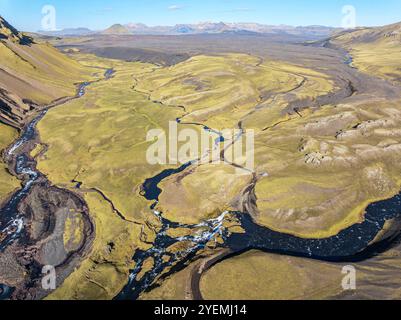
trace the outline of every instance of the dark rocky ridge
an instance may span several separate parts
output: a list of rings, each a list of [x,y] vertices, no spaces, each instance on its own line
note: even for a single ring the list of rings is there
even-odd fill
[[[20,32],[8,23],[5,19],[0,16],[0,40],[10,40],[17,43],[21,45],[30,45],[34,42],[32,38],[27,36]]]

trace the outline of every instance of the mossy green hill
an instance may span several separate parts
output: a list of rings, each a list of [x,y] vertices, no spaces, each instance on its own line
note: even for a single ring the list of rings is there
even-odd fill
[[[90,79],[94,70],[87,68],[63,54],[47,43],[37,43],[31,38],[26,36],[8,24],[4,19],[0,17],[0,120],[13,126],[20,127],[28,116],[30,112],[38,106],[48,104],[55,100],[65,97],[75,95],[76,91],[76,84]]]

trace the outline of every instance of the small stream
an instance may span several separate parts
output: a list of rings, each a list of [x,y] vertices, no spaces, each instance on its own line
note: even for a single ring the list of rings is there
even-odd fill
[[[248,213],[236,212],[225,212],[215,219],[208,220],[198,225],[183,225],[164,219],[161,212],[153,211],[162,224],[152,248],[146,251],[137,251],[132,259],[136,262],[136,267],[131,271],[128,283],[115,299],[137,299],[141,293],[150,289],[155,285],[155,281],[169,268],[168,275],[183,268],[194,259],[199,251],[204,248],[210,241],[216,240],[216,236],[221,236],[225,244],[218,244],[217,247],[229,248],[234,252],[241,252],[255,249],[278,254],[303,257],[319,260],[337,262],[362,261],[372,257],[391,246],[393,241],[399,234],[375,244],[371,244],[381,231],[388,220],[401,219],[401,193],[390,199],[370,204],[367,208],[364,221],[354,225],[329,238],[321,239],[306,239],[274,231],[268,228],[256,224]],[[151,207],[152,211],[158,203],[158,198],[162,191],[158,186],[163,180],[170,176],[182,172],[193,163],[188,163],[176,169],[166,170],[152,178],[146,180],[143,186],[142,194],[148,201],[156,201]],[[227,216],[238,221],[245,232],[230,234],[223,224]],[[172,238],[167,235],[169,229],[191,229],[191,235],[177,238]],[[173,254],[168,252],[168,248],[180,242],[190,243],[186,250]],[[153,257],[154,264],[152,269],[145,272],[141,272],[145,261]],[[344,62],[351,67],[353,62],[352,56],[348,54]],[[221,138],[215,143],[224,142]],[[204,126],[205,130],[215,132]],[[241,129],[241,133],[234,141],[240,137],[243,132]],[[181,119],[177,119],[177,123],[181,123]],[[138,280],[138,275],[142,276]]]
[[[15,171],[18,176],[24,176],[23,188],[17,191],[0,209],[0,255],[10,245],[20,237],[24,230],[24,213],[18,210],[19,204],[29,193],[32,187],[39,178],[44,176],[36,169],[36,163],[30,158],[28,144],[35,140],[37,136],[36,127],[38,123],[47,114],[49,107],[42,111],[31,121],[24,128],[20,136],[6,151],[5,159],[11,164],[15,158]],[[14,289],[0,283],[0,300],[8,299],[11,295]],[[98,81],[84,83],[78,85],[76,96],[67,101],[79,98],[85,95],[87,87],[91,84]],[[103,74],[106,80],[111,78],[114,73],[114,69],[109,69]],[[67,103],[65,101],[60,104]]]
[[[219,235],[226,239],[227,233],[223,226],[224,219],[229,212],[225,212],[215,219],[211,219],[196,225],[190,225],[174,223],[164,218],[160,212],[154,211],[161,223],[162,227],[158,233],[151,249],[145,251],[137,250],[133,258],[136,263],[135,269],[131,270],[128,283],[115,299],[120,300],[136,300],[141,293],[149,289],[157,278],[168,268],[171,268],[171,273],[193,259],[200,250],[204,249],[209,242],[214,240]],[[167,231],[173,229],[183,229],[181,228],[192,230],[191,235],[172,238],[167,235]],[[153,267],[139,279],[136,279],[141,272],[145,262],[149,258],[153,259]],[[186,243],[184,247],[172,252],[167,249],[180,243]]]
[[[136,263],[135,268],[130,271],[129,281],[122,291],[114,298],[118,300],[134,300],[138,298],[141,293],[151,288],[155,281],[167,268],[171,269],[170,273],[174,273],[174,270],[181,268],[195,257],[200,250],[204,249],[209,242],[214,240],[217,247],[216,237],[221,236],[225,241],[229,232],[223,226],[224,219],[229,212],[223,212],[219,217],[202,222],[194,225],[175,223],[163,217],[162,213],[154,210],[158,204],[160,195],[163,191],[159,187],[160,183],[167,178],[182,172],[199,161],[200,159],[182,164],[179,168],[166,169],[153,177],[145,180],[142,186],[141,195],[146,199],[153,202],[150,208],[161,223],[161,227],[156,236],[152,248],[146,251],[137,250],[132,258]],[[206,132],[217,136],[214,142],[214,148],[217,148],[226,141],[222,133],[207,126],[199,123],[184,123],[180,117],[175,120],[179,124],[200,126]],[[185,229],[191,231],[189,235],[173,238],[167,235],[167,231],[176,229]],[[147,272],[141,274],[145,262],[149,259],[153,259],[153,267]],[[173,253],[167,249],[180,243],[186,243],[185,249],[179,249]],[[241,136],[244,130],[240,130],[240,132],[233,138],[233,142],[237,141]],[[141,275],[140,279],[137,278]]]
[[[42,111],[24,128],[20,137],[10,146],[6,152],[6,156],[11,163],[11,159],[16,159],[16,164],[14,169],[18,176],[23,176],[27,178],[22,189],[16,192],[11,198],[0,210],[0,232],[3,236],[0,242],[0,254],[9,245],[16,240],[24,229],[24,224],[23,213],[18,211],[18,207],[20,203],[28,194],[32,186],[42,174],[36,170],[36,165],[25,151],[25,146],[36,138],[36,127],[38,123],[47,114],[47,109]],[[78,90],[77,97],[82,97],[85,93],[85,88],[91,83],[85,82],[79,86]]]
[[[362,259],[368,258],[375,254],[375,246],[369,246],[383,228],[384,224],[388,220],[401,218],[401,193],[387,200],[374,203],[368,206],[364,221],[341,231],[338,235],[324,239],[305,239],[274,231],[256,224],[248,213],[236,212],[223,212],[219,217],[192,225],[175,223],[164,218],[162,213],[154,210],[157,204],[162,191],[158,186],[164,179],[181,172],[195,163],[189,162],[176,169],[167,169],[155,176],[146,180],[143,185],[142,195],[148,200],[153,202],[151,209],[162,225],[151,248],[145,251],[137,250],[133,258],[136,264],[135,268],[130,271],[129,281],[115,299],[137,299],[141,293],[152,288],[156,280],[169,269],[168,274],[172,274],[192,261],[201,250],[205,248],[208,243],[215,240],[217,247],[229,248],[236,252],[257,249],[285,255],[292,255],[328,261],[347,261],[355,258]],[[48,110],[44,110],[27,125],[23,131],[20,138],[8,148],[7,157],[16,159],[15,171],[19,175],[23,175],[28,178],[22,189],[16,192],[0,211],[0,234],[6,235],[0,242],[0,253],[18,238],[24,229],[24,214],[18,211],[19,203],[26,197],[34,183],[41,177],[41,173],[36,170],[36,165],[24,151],[26,145],[36,138],[36,125],[45,115]],[[223,224],[229,216],[237,218],[245,232],[240,234],[230,234]],[[182,229],[191,230],[190,235],[173,238],[169,236],[167,232]],[[12,289],[0,283],[0,300],[7,298],[12,294]],[[86,87],[92,83],[87,82],[79,85],[77,97],[83,97]],[[225,142],[223,136],[204,125],[205,130],[219,135],[215,145]],[[153,267],[146,271],[142,270],[147,259],[153,259]],[[114,72],[111,68],[105,72],[106,79],[110,78]],[[181,243],[186,245],[171,251],[171,246],[176,246]],[[217,237],[224,239],[224,244],[217,244]],[[352,57],[346,63],[352,65]],[[177,123],[181,123],[181,119],[177,119]]]
[[[17,239],[23,230],[24,226],[24,222],[23,218],[24,214],[18,211],[19,204],[28,194],[32,186],[42,175],[36,168],[36,163],[32,160],[27,152],[25,147],[37,137],[36,127],[38,123],[47,114],[48,108],[39,113],[34,119],[25,126],[20,137],[6,150],[6,157],[10,163],[14,159],[16,160],[15,171],[18,176],[23,176],[27,178],[22,189],[16,192],[11,198],[0,210],[0,235],[4,235],[0,240],[0,254],[9,245]],[[77,95],[69,100],[80,98],[85,95],[87,87],[96,81],[80,83],[77,90]],[[104,79],[108,80],[114,75],[114,69],[107,69],[104,74]]]
[[[11,198],[0,210],[0,232],[3,236],[0,242],[0,253],[19,236],[23,229],[24,224],[23,215],[18,209],[19,204],[28,194],[33,184],[39,177],[40,173],[36,171],[32,163],[30,163],[28,155],[23,153],[18,153],[18,150],[23,148],[27,143],[34,139],[36,135],[35,128],[38,122],[43,118],[47,111],[43,111],[29,123],[23,131],[21,136],[8,150],[6,154],[8,159],[16,158],[16,164],[14,169],[17,174],[27,177],[27,180],[24,185],[23,188],[16,192]]]
[[[349,52],[346,52],[345,55],[344,63],[350,67],[355,69],[354,65],[353,67],[354,60],[352,56]]]

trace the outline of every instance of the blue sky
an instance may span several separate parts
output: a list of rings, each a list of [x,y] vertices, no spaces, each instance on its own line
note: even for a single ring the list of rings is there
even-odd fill
[[[312,25],[319,25],[340,26],[342,19],[342,6],[347,5],[353,5],[356,9],[358,25],[365,26],[382,25],[401,21],[401,0],[384,0],[378,1],[368,0],[259,0],[154,0],[24,0],[0,0],[0,14],[21,31],[36,31],[41,29],[42,7],[48,4],[53,5],[56,9],[56,15],[57,29],[72,27],[86,27],[96,30],[104,29],[115,23],[143,22],[149,25],[173,25],[179,23],[194,23],[203,21],[246,22],[255,22],[267,24]]]

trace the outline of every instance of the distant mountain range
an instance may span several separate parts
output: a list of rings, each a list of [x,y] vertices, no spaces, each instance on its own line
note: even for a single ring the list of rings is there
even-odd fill
[[[96,34],[111,35],[174,35],[197,34],[220,34],[224,33],[243,34],[284,34],[298,36],[328,37],[334,33],[342,29],[323,26],[299,26],[297,27],[285,25],[272,26],[255,23],[227,23],[221,22],[217,23],[209,22],[195,24],[178,24],[174,26],[150,26],[140,23],[130,23],[125,25],[119,24],[115,24],[103,31],[93,31],[86,28],[66,29],[60,31],[50,32],[39,31],[39,33],[51,36],[83,36]]]
[[[49,36],[63,37],[68,36],[83,36],[92,35],[98,33],[97,31],[93,31],[87,28],[69,28],[65,29],[56,31],[38,31],[38,33]]]

